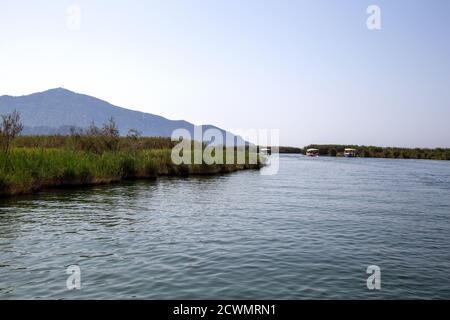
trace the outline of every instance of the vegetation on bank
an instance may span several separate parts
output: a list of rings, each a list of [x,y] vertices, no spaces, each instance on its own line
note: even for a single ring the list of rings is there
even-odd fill
[[[346,148],[352,148],[357,150],[357,156],[369,158],[386,158],[409,159],[419,159],[442,160],[450,160],[450,149],[446,148],[427,149],[425,148],[407,148],[385,147],[368,146],[348,145],[317,145],[315,144],[304,147],[303,152],[306,153],[306,150],[311,148],[318,149],[321,156],[343,156],[344,150]]]
[[[175,176],[206,175],[231,172],[244,169],[256,169],[260,166],[247,164],[243,165],[212,164],[188,164],[174,165],[171,159],[171,149],[151,149],[132,152],[124,151],[98,153],[78,151],[62,148],[14,148],[7,157],[4,153],[0,153],[0,196],[34,192],[46,187],[86,185],[92,185],[116,182],[126,179],[147,178],[155,178],[159,176]]]
[[[231,172],[244,169],[258,169],[261,165],[259,161],[255,164],[249,164],[249,150],[245,151],[245,164],[205,164],[205,158],[201,164],[174,164],[172,160],[172,149],[177,143],[168,138],[160,138],[140,137],[138,132],[131,130],[127,137],[120,137],[118,129],[113,119],[100,128],[93,125],[81,132],[73,131],[70,136],[16,136],[21,132],[20,116],[15,113],[13,117],[3,117],[3,121],[0,125],[0,197],[33,192],[50,187],[92,185],[116,182],[126,179],[153,178],[160,176],[173,176],[206,175]],[[194,158],[193,148],[190,150],[190,159]],[[224,149],[224,163],[226,151]]]
[[[303,150],[302,148],[292,147],[284,146],[280,146],[278,149],[278,153],[283,154],[299,154],[303,152]]]

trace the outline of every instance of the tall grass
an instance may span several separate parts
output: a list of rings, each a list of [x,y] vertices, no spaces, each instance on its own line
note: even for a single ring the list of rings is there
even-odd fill
[[[253,165],[249,164],[237,165],[215,164],[211,165],[201,164],[189,164],[175,165],[171,159],[171,148],[167,148],[169,141],[157,138],[140,138],[131,145],[125,146],[126,138],[121,138],[122,147],[115,151],[95,152],[80,150],[71,145],[70,137],[55,137],[20,137],[14,143],[15,147],[8,154],[0,153],[0,196],[4,196],[32,192],[48,187],[75,185],[90,185],[116,182],[124,179],[145,178],[155,178],[159,176],[180,176],[212,174],[230,172],[242,169],[253,169],[260,168],[259,164]],[[154,148],[146,148],[150,144]]]
[[[96,149],[102,151],[103,145],[105,139],[111,139],[111,137],[107,137],[100,135],[96,136],[79,134],[68,136],[59,135],[39,136],[20,136],[16,137],[12,144],[13,147],[24,148],[66,148],[76,150],[88,151],[91,149]],[[123,150],[128,151],[132,150],[161,149],[171,148],[178,142],[173,142],[170,138],[162,137],[115,137],[118,141],[117,150]]]

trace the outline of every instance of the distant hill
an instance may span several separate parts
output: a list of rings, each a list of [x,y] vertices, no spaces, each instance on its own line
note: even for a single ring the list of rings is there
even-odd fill
[[[157,115],[135,111],[113,105],[107,102],[88,95],[80,94],[61,88],[57,88],[38,93],[17,97],[4,95],[0,97],[0,114],[10,113],[14,110],[20,112],[24,128],[23,134],[33,135],[58,134],[67,134],[71,127],[82,128],[88,127],[93,122],[99,127],[111,117],[114,118],[119,127],[121,135],[126,135],[130,129],[136,129],[144,136],[153,136],[170,137],[175,129],[182,128],[188,130],[193,138],[195,125],[183,120],[170,120]],[[210,128],[215,128],[223,133],[227,131],[211,125],[200,126],[204,131]],[[246,143],[242,138],[235,136],[237,145],[242,145]]]

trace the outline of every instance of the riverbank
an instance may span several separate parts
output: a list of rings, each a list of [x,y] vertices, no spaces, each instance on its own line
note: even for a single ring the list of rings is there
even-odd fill
[[[185,164],[177,165],[172,162],[170,148],[128,151],[126,150],[97,153],[59,148],[13,148],[8,155],[0,154],[0,197],[5,197],[36,192],[46,188],[77,186],[87,186],[113,183],[128,179],[155,179],[160,176],[175,176],[210,175],[235,172],[239,170],[258,169],[262,166],[261,161],[256,164],[236,164]]]
[[[322,145],[315,144],[304,147],[303,153],[306,153],[306,150],[312,148],[319,150],[319,155],[324,156],[338,157],[344,155],[344,150],[347,148],[352,148],[356,150],[356,157],[375,158],[384,158],[407,159],[443,160],[450,160],[450,149],[446,148],[437,148],[433,149],[427,148],[410,148],[388,147],[365,146],[351,145]]]

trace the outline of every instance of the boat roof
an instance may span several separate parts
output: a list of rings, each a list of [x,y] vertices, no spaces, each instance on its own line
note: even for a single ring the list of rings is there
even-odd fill
[[[345,148],[345,151],[356,151],[356,149],[350,148]]]
[[[307,149],[307,152],[312,151],[319,151],[319,149],[310,148],[312,149]]]

